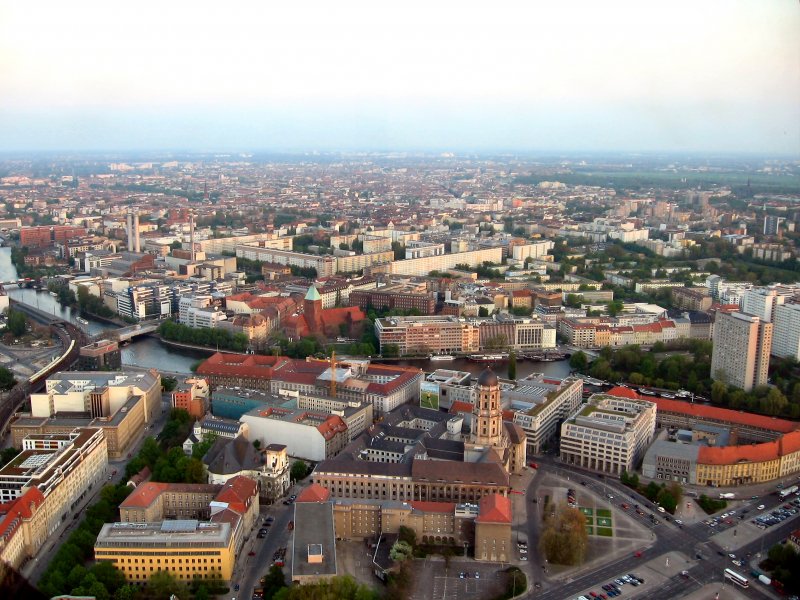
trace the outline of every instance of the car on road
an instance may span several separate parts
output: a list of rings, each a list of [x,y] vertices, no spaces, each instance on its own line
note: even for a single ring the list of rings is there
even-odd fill
[[[248,556],[251,556],[252,557],[256,555],[255,551],[250,551],[249,553],[248,551]]]
[[[680,526],[684,525],[683,524],[682,520],[678,519],[676,519],[675,518],[674,523]]]
[[[607,494],[608,499],[614,499],[614,496],[611,494]]]
[[[459,574],[459,578],[464,579],[466,576],[464,572],[460,572]]]
[[[688,578],[689,576],[689,571],[685,570],[684,570],[681,572],[681,576],[684,577]]]
[[[765,505],[763,504],[759,505],[758,505],[757,509],[759,510],[763,510],[765,509]]]
[[[532,462],[528,465],[533,469],[538,469],[538,464],[534,462]]]
[[[240,586],[238,583],[234,585],[234,591],[239,591],[240,587]]]
[[[629,504],[623,502],[622,504],[621,502],[621,506],[623,509],[627,509],[629,508]]]

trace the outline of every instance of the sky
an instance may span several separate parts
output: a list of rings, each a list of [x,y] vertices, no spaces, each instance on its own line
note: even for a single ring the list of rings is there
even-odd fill
[[[0,151],[97,150],[291,151],[328,150],[739,152],[800,156],[800,2],[795,0],[556,1],[326,1],[296,0],[292,2],[145,0],[139,2],[0,0]]]

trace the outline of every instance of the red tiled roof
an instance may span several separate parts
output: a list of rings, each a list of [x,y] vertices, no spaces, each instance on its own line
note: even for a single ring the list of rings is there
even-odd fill
[[[5,539],[8,544],[8,539],[21,525],[25,519],[29,519],[32,515],[31,505],[40,507],[43,503],[45,499],[43,494],[39,489],[34,487],[29,489],[19,497],[12,501],[4,504],[0,504],[0,539]]]
[[[471,413],[473,410],[473,405],[467,402],[459,401],[453,401],[449,410],[450,414],[463,413]]]
[[[800,424],[782,419],[710,406],[703,404],[686,402],[650,396],[649,400],[656,403],[658,411],[682,414],[700,418],[714,419],[742,425],[752,426],[768,430],[784,433],[788,433],[800,429]]]
[[[145,508],[149,506],[168,488],[169,484],[153,482],[147,482],[137,486],[133,492],[121,503],[120,508]]]
[[[633,390],[633,389],[621,386],[615,386],[606,392],[607,395],[613,396],[621,398],[634,399],[642,399],[642,397]]]
[[[241,514],[245,513],[250,503],[252,498],[256,496],[258,492],[258,487],[255,481],[247,477],[239,475],[232,478],[227,481],[215,498],[216,501],[228,503],[229,507]]]
[[[325,421],[317,426],[318,430],[326,440],[333,438],[336,434],[347,430],[347,426],[340,416],[336,415],[330,415]]]
[[[498,494],[489,494],[482,497],[479,504],[479,512],[475,523],[512,523],[512,506],[509,498]]]
[[[779,459],[779,444],[778,440],[770,442],[750,445],[713,447],[700,446],[697,459],[697,464],[720,465],[733,464],[747,462],[756,463]]]
[[[197,373],[203,375],[222,375],[229,376],[236,375],[242,377],[272,379],[273,370],[283,362],[289,360],[287,357],[240,354],[216,353],[198,366]]]
[[[326,502],[330,496],[330,492],[325,488],[317,483],[313,483],[301,492],[296,499],[296,502]]]
[[[446,502],[424,501],[410,501],[409,503],[413,509],[428,513],[433,513],[454,514],[456,505],[455,503]]]

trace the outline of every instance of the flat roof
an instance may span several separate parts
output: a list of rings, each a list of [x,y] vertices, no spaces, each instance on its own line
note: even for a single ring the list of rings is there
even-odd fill
[[[95,548],[117,548],[121,547],[140,548],[159,548],[170,549],[182,547],[228,547],[232,533],[230,524],[226,522],[201,522],[189,520],[140,523],[108,523],[103,525],[95,543]]]
[[[331,577],[337,574],[335,539],[332,504],[328,502],[322,503],[310,502],[312,503],[295,503],[294,508],[294,517],[292,571],[292,579],[298,576],[303,577]],[[312,564],[308,562],[308,554],[310,546],[322,554],[322,562]]]

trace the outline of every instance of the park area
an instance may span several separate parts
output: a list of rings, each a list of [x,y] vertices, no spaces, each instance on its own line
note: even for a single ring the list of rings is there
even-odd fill
[[[602,508],[597,509],[586,507],[579,507],[580,512],[583,513],[586,520],[586,530],[589,535],[595,535],[605,537],[613,537],[613,523],[611,510]]]

